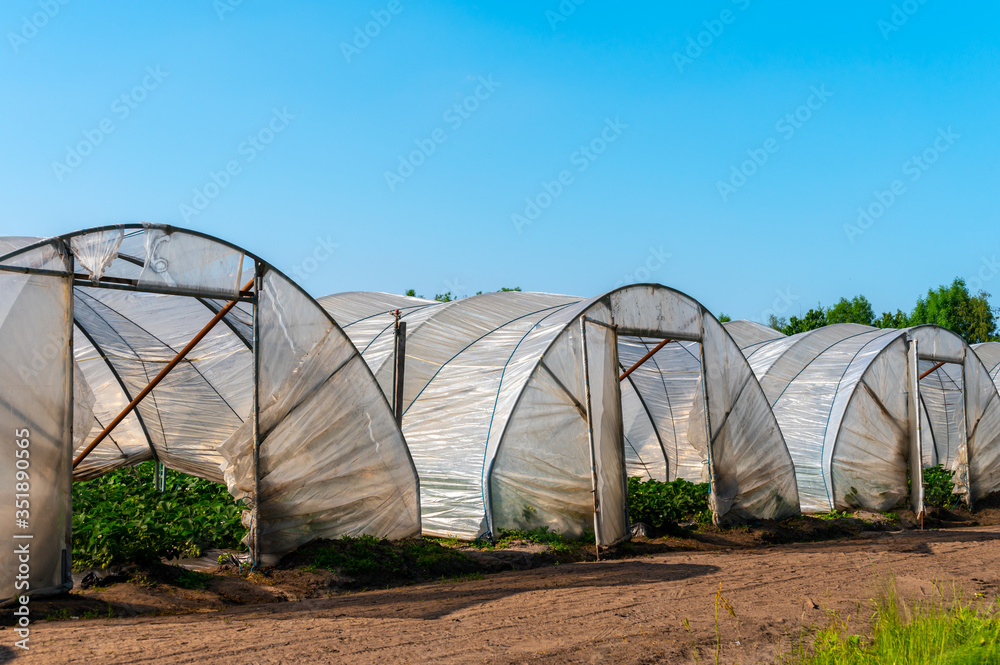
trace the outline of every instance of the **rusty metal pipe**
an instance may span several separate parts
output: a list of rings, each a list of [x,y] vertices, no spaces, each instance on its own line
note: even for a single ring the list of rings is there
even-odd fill
[[[227,303],[206,325],[151,381],[146,387],[135,396],[132,400],[79,455],[73,462],[74,469],[110,434],[113,429],[125,419],[135,408],[184,358],[232,309],[238,301],[234,300]],[[254,283],[252,278],[240,291],[241,296],[247,292]]]
[[[664,339],[632,366],[621,375],[619,379],[619,383],[627,377],[635,370],[639,367],[655,354],[668,343],[673,340],[668,339]]]
[[[924,378],[938,369],[947,363],[945,361],[941,361],[931,368],[924,372],[918,377],[918,381]]]

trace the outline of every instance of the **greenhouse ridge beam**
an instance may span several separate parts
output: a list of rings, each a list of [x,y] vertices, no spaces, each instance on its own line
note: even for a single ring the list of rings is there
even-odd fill
[[[648,360],[667,344],[671,342],[671,339],[668,338],[663,340],[626,371],[619,377],[619,382],[621,382]]]
[[[152,285],[139,285],[137,280],[105,277],[97,281],[91,279],[89,275],[62,271],[0,264],[0,272],[11,272],[24,274],[66,278],[72,277],[74,286],[100,288],[138,292],[206,298],[240,302],[253,302],[253,296],[242,295],[244,288],[235,298],[232,292],[220,292],[208,290],[201,290],[197,291],[167,287],[159,287]]]
[[[193,291],[168,287],[162,288],[150,285],[140,285],[129,280],[120,280],[124,283],[106,281],[107,277],[95,282],[91,280],[88,275],[74,274],[73,286],[104,288],[107,289],[160,294],[229,300],[233,302],[253,302],[252,297],[241,295],[234,297],[232,293],[207,292],[203,291]],[[242,289],[240,295],[246,290]]]
[[[153,379],[123,410],[81,453],[73,462],[74,470],[114,429],[184,358],[235,306],[239,300],[230,300],[209,322]],[[251,280],[241,289],[240,294],[246,293],[254,283],[256,278]]]

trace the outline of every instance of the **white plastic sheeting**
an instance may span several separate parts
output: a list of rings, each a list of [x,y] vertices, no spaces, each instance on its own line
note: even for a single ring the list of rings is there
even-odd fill
[[[736,320],[723,323],[724,327],[742,351],[747,355],[760,345],[767,342],[786,337],[782,332],[760,323],[747,320]]]
[[[973,345],[973,349],[984,365],[999,391],[1000,389],[1000,343],[996,342],[989,342]]]
[[[937,326],[921,326],[904,330],[879,329],[853,324],[837,324],[795,335],[747,345],[744,350],[779,423],[795,466],[802,512],[817,512],[857,507],[883,511],[901,504],[908,495],[906,472],[911,441],[910,414],[907,402],[909,375],[907,356],[909,343],[916,342],[920,375],[932,369],[941,361],[947,362],[920,381],[920,414],[922,464],[941,463],[956,471],[956,490],[974,500],[1000,488],[996,458],[1000,450],[1000,403],[984,366],[957,335]]]
[[[969,447],[970,474],[972,478],[972,499],[980,499],[1000,488],[1000,440],[987,437],[978,437]],[[1000,343],[990,342],[972,346],[973,350],[992,380],[996,389],[1000,392]],[[971,430],[974,427],[986,430],[997,427],[997,421],[1000,416],[996,408],[996,401],[981,397],[976,405],[976,409],[968,412],[974,414],[972,418],[967,417],[967,428]],[[984,383],[977,379],[976,386]]]
[[[252,424],[248,421],[218,449],[226,459],[223,468],[227,484],[236,498],[253,498],[256,481],[260,483],[259,513],[255,526],[245,512],[244,525],[258,529],[264,554],[285,553],[314,539],[369,533],[395,539],[414,535],[419,529],[419,509],[414,470],[403,437],[361,356],[343,332],[314,302],[278,272],[266,272],[259,302],[260,328],[260,474],[255,477],[252,461],[254,441]]]
[[[419,497],[415,470],[400,431],[380,389],[352,343],[318,304],[281,274],[237,247],[196,233],[152,225],[127,225],[90,230],[47,240],[0,238],[0,335],[5,335],[0,354],[10,362],[0,365],[7,415],[25,399],[41,411],[32,414],[32,467],[40,475],[32,488],[32,506],[48,516],[45,534],[36,532],[36,542],[68,565],[71,461],[260,269],[263,276],[257,316],[260,344],[257,354],[260,426],[260,466],[254,466],[253,407],[254,383],[254,303],[240,301],[74,472],[78,481],[153,458],[178,471],[228,484],[235,497],[257,499],[254,527],[262,555],[271,558],[315,538],[364,533],[397,538],[419,533]],[[35,560],[40,577],[33,589],[70,584],[61,567],[41,557]],[[13,473],[12,439],[3,444],[0,471]],[[10,565],[0,570],[0,600],[11,594]],[[18,266],[57,272],[53,274],[18,274]],[[5,557],[13,532],[0,531]]]
[[[71,589],[71,501],[70,492],[73,407],[73,368],[70,348],[72,325],[70,304],[72,287],[68,276],[25,274],[0,271],[0,431],[4,432],[0,443],[0,503],[7,515],[0,523],[0,601],[32,593],[53,593]],[[9,261],[5,265],[53,271],[65,275],[71,261],[67,253],[59,248],[48,247]]]
[[[515,292],[487,294],[444,304],[400,299],[384,294],[340,294],[319,299],[360,348],[384,388],[392,370],[392,310],[400,309],[407,326],[403,429],[420,476],[424,533],[470,537],[503,528],[547,527],[573,535],[593,527],[604,545],[626,535],[625,475],[643,468],[645,477],[712,479],[711,501],[718,519],[782,517],[795,512],[798,504],[792,463],[770,409],[739,349],[715,318],[693,299],[660,285],[636,285],[587,300],[569,296]],[[617,375],[664,338],[673,340],[622,384]]]

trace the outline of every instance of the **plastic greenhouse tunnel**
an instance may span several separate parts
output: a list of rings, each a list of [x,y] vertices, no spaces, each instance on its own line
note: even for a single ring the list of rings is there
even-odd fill
[[[15,547],[29,543],[31,558],[28,593],[57,592],[71,588],[71,483],[152,459],[176,471],[227,484],[232,495],[248,505],[243,517],[252,558],[264,564],[313,539],[365,533],[396,539],[419,533],[419,494],[414,466],[389,405],[354,345],[325,311],[299,287],[261,259],[233,245],[199,233],[159,225],[131,224],[85,230],[53,238],[0,238],[0,421],[5,432],[0,472],[24,481],[0,484],[0,499],[12,506],[16,496],[30,499],[30,519],[4,522],[0,530],[0,601],[15,595]]]
[[[919,515],[923,510],[922,469],[939,463],[954,473],[955,491],[970,505],[1000,488],[1000,398],[991,376],[998,362],[985,366],[982,358],[996,352],[989,348],[973,350],[961,337],[941,327],[927,325],[904,329],[881,329],[855,324],[835,324],[787,337],[750,322],[737,321],[725,324],[742,348],[776,416],[794,463],[802,512],[813,513],[848,509],[889,510],[906,503]]]
[[[600,545],[608,545],[628,535],[627,475],[710,483],[710,503],[716,522],[785,517],[799,511],[793,464],[766,398],[739,349],[714,316],[692,298],[661,285],[628,286],[594,298],[523,292],[489,293],[446,303],[380,293],[342,293],[319,299],[354,341],[387,395],[398,395],[403,429],[420,477],[423,532],[430,535],[473,538],[503,529],[545,527],[574,537],[592,528]],[[396,363],[396,317],[406,325],[405,363]],[[401,390],[393,388],[398,369],[403,375]]]

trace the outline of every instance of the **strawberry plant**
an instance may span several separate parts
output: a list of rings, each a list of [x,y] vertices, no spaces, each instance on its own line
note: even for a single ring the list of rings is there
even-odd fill
[[[940,464],[923,469],[924,502],[927,506],[940,507],[947,509],[954,507],[959,502],[959,496],[953,493],[954,489],[953,478],[954,472],[946,469]]]
[[[181,556],[200,556],[204,548],[237,548],[245,532],[241,522],[242,506],[236,503],[223,485],[168,470],[166,492],[157,491],[153,485],[154,465],[148,461],[133,468],[117,470],[94,480],[73,484],[73,560],[75,568],[105,567],[130,563],[150,563]]]
[[[643,522],[658,530],[683,521],[695,521],[706,523],[711,521],[711,513],[708,507],[708,497],[709,489],[707,483],[696,484],[682,479],[666,482],[651,479],[643,481],[640,477],[630,477],[628,481],[629,514],[632,522]]]

